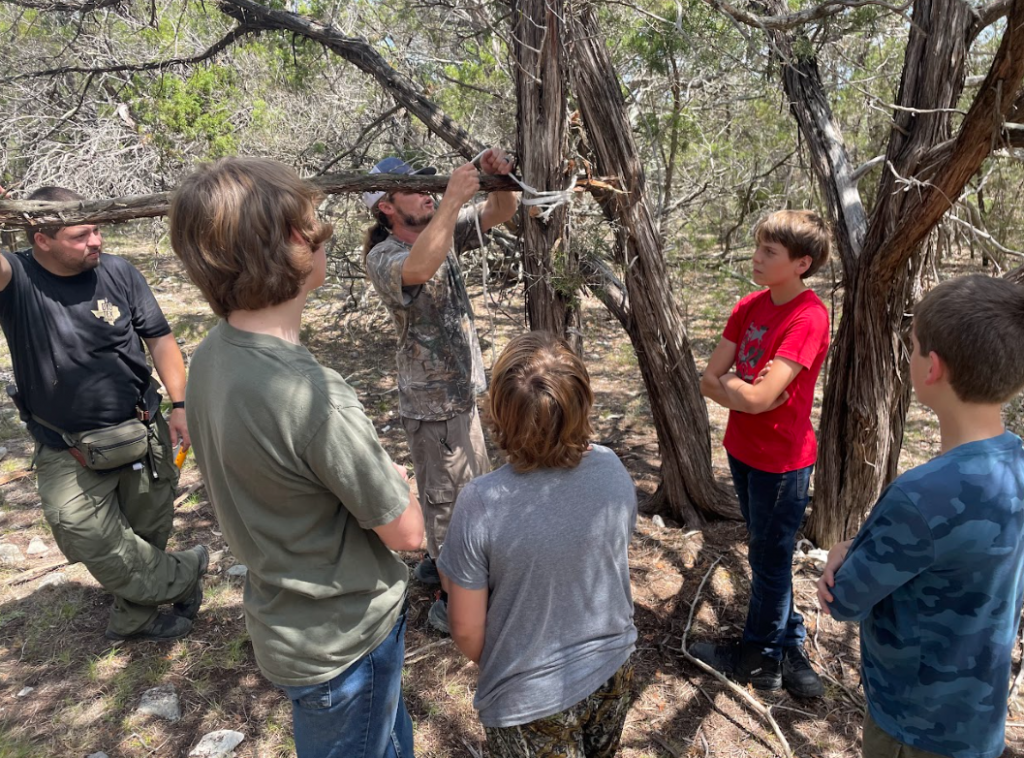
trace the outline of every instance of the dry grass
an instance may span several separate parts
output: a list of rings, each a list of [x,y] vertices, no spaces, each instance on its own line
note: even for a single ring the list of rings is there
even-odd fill
[[[64,569],[72,582],[57,589],[39,590],[43,576],[19,584],[22,573],[60,558],[55,550],[18,568],[0,568],[0,758],[79,756],[102,750],[113,756],[185,756],[206,731],[229,728],[247,735],[236,754],[241,758],[293,756],[289,705],[258,673],[242,621],[241,584],[224,573],[234,562],[223,542],[203,490],[177,509],[172,548],[201,542],[223,552],[206,579],[206,602],[190,638],[172,645],[110,643],[102,639],[109,599],[80,565]],[[663,756],[773,756],[778,746],[764,724],[730,692],[683,660],[679,653],[680,638],[699,581],[719,557],[696,610],[691,640],[737,632],[742,626],[748,587],[743,527],[732,523],[715,524],[699,534],[659,525],[642,515],[630,552],[638,638],[637,698],[626,725],[621,755],[631,758]],[[800,703],[783,694],[763,696],[797,756],[838,758],[859,755],[860,707],[857,630],[817,614],[813,597],[814,569],[802,564],[796,567],[796,603],[807,619],[811,660],[831,679],[826,699]],[[418,757],[481,756],[483,735],[472,707],[476,670],[425,624],[431,594],[414,584],[407,641],[406,698],[415,723]],[[339,299],[326,289],[309,306],[303,336],[309,348],[355,386],[383,442],[396,460],[409,461],[398,417],[393,368],[393,328],[375,297],[361,314],[346,313]],[[642,492],[652,493],[658,482],[658,449],[634,355],[617,325],[594,301],[584,301],[587,355],[598,403],[595,414],[598,441],[618,451]],[[749,289],[735,277],[690,267],[679,269],[679,284],[688,295],[687,324],[699,365],[707,360],[731,305]],[[187,354],[214,321],[192,288],[183,282],[172,256],[131,256],[148,277]],[[34,535],[53,543],[41,513],[32,477],[5,485],[0,492],[0,538],[24,549]],[[524,325],[521,310],[511,294],[497,307],[476,301],[486,363]],[[132,715],[143,690],[165,681],[176,685],[183,717],[173,724]],[[904,461],[910,466],[933,455],[938,444],[935,423],[916,405],[908,424]],[[31,448],[9,405],[0,406],[0,442],[10,449],[1,475],[26,467]],[[721,442],[726,415],[714,406],[710,409],[717,476],[728,477]],[[1008,754],[1024,754],[1024,729],[1010,729]],[[190,457],[181,484],[194,483],[198,475]],[[111,251],[139,249],[137,242],[113,241]],[[9,357],[2,355],[0,373],[9,378]],[[27,685],[36,688],[27,698],[15,697]]]

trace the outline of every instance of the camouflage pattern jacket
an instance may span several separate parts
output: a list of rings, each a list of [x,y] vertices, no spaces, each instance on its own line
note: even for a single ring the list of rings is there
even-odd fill
[[[1007,432],[997,437],[964,444],[900,476],[885,490],[852,545],[837,575],[830,610],[838,620],[861,620],[862,677],[871,715],[880,728],[904,744],[954,758],[993,758],[1003,752],[1011,658],[1021,612],[1024,563],[1024,452],[1020,438]]]
[[[458,254],[481,246],[475,218],[480,214],[480,206],[468,206],[461,211],[456,225],[452,248],[434,276],[423,285],[407,286],[402,285],[402,268],[412,246],[391,236],[371,249],[365,258],[368,276],[393,317],[398,336],[397,358],[400,414],[404,417],[431,421],[446,420],[469,410],[475,402],[475,396],[486,389],[482,358],[473,318],[473,313],[459,264]]]

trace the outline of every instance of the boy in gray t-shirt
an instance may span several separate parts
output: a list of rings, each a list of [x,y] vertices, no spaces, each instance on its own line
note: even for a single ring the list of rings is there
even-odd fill
[[[460,494],[438,566],[448,583],[450,632],[458,647],[481,667],[475,703],[486,732],[490,754],[496,758],[552,753],[576,755],[584,746],[587,756],[612,756],[617,749],[631,698],[632,667],[629,661],[636,639],[628,565],[628,547],[636,518],[636,492],[626,469],[610,449],[587,444],[592,432],[588,414],[594,400],[585,366],[562,340],[540,331],[514,338],[494,366],[488,413],[499,445],[507,453],[508,465],[472,481]]]

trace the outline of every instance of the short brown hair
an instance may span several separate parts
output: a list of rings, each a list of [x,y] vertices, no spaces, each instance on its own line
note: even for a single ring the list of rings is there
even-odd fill
[[[759,221],[754,230],[754,237],[758,244],[772,242],[783,245],[787,250],[792,261],[808,255],[811,259],[811,264],[800,278],[807,278],[814,274],[828,261],[831,247],[831,233],[828,225],[817,213],[807,210],[782,210],[770,214]]]
[[[59,186],[43,186],[30,193],[26,199],[30,201],[63,202],[70,202],[81,201],[85,199],[81,194]],[[61,225],[40,225],[30,227],[26,229],[29,244],[34,246],[34,233],[40,233],[52,239],[65,226]]]
[[[948,368],[950,384],[960,401],[989,404],[1001,404],[1009,400],[1024,387],[1024,352],[1019,348],[1024,342],[1024,287],[999,278],[982,275],[972,275],[949,280],[936,286],[925,295],[914,309],[913,328],[923,356],[935,352]]]
[[[169,214],[172,246],[194,283],[200,288],[216,315],[224,317],[236,310],[259,310],[293,299],[312,270],[313,251],[330,237],[334,228],[316,217],[316,207],[322,195],[288,166],[270,159],[230,157],[202,165],[181,184],[172,197]],[[308,244],[296,244],[291,235],[294,228]]]
[[[565,341],[550,333],[537,331],[514,337],[494,365],[488,404],[488,417],[497,445],[504,450],[511,465],[517,472],[526,472],[540,468],[573,468],[579,464],[593,432],[589,416],[593,401],[589,375],[583,362]]]

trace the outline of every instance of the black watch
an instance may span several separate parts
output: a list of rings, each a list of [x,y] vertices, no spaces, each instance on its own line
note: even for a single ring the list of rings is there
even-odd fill
[[[185,409],[185,401],[178,401],[176,402],[172,402],[171,405],[172,409]]]

